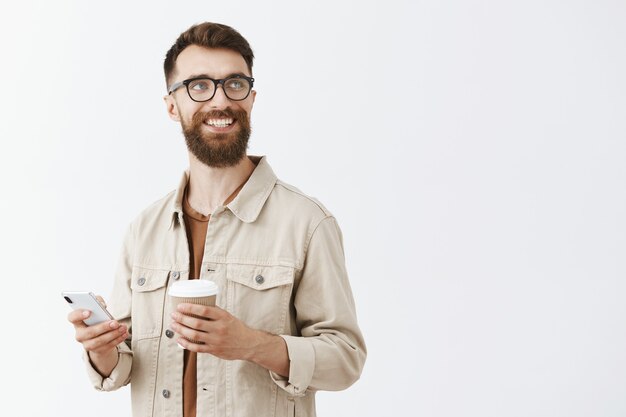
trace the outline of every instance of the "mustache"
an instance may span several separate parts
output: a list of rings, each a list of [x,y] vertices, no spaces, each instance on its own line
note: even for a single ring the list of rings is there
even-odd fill
[[[193,115],[192,122],[194,124],[200,124],[210,119],[223,118],[231,118],[239,120],[246,120],[247,116],[246,112],[242,110],[234,110],[230,108],[228,108],[221,110],[213,110],[205,112],[198,112]]]

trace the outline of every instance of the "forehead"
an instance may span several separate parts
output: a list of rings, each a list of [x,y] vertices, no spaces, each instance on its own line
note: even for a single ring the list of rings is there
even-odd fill
[[[213,78],[222,78],[235,73],[241,73],[250,76],[246,63],[241,54],[232,50],[219,48],[208,48],[196,45],[190,45],[181,52],[176,61],[175,70],[176,78],[183,79],[202,74],[206,74]]]

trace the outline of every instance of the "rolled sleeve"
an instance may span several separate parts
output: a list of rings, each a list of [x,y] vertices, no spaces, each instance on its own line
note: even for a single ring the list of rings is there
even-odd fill
[[[307,249],[305,262],[297,291],[294,296],[296,335],[281,335],[286,342],[290,364],[289,379],[270,372],[273,381],[280,387],[295,397],[304,395],[307,390],[341,390],[347,388],[359,378],[366,358],[366,350],[365,343],[357,322],[355,305],[346,270],[341,232],[335,220],[331,215],[319,222],[314,231]]]
[[[286,342],[290,362],[289,379],[270,371],[270,375],[273,381],[281,388],[294,396],[303,396],[312,380],[315,367],[315,353],[312,342],[303,338],[285,335],[280,335]]]
[[[84,350],[83,357],[87,370],[88,377],[94,388],[100,391],[112,391],[126,385],[130,382],[130,374],[132,363],[132,352],[124,345],[118,345],[118,362],[108,377],[104,377],[96,370],[91,362],[87,351]]]

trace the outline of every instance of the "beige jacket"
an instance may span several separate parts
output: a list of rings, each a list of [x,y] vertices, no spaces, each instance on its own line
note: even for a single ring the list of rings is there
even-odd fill
[[[315,416],[314,398],[316,390],[342,390],[354,383],[360,376],[366,356],[365,344],[357,323],[353,298],[345,267],[341,233],[335,219],[320,203],[277,179],[265,158],[250,157],[259,164],[236,198],[226,206],[219,207],[211,214],[200,278],[215,281],[220,287],[217,304],[252,327],[280,335],[286,340],[290,362],[290,378],[284,378],[250,362],[221,360],[209,354],[197,354],[197,417],[292,416]],[[119,362],[108,378],[102,378],[85,357],[89,375],[96,389],[110,392],[131,382],[133,416],[182,416],[182,349],[178,348],[169,328],[170,307],[166,300],[167,287],[176,280],[189,278],[189,250],[183,219],[182,196],[189,177],[186,172],[177,189],[147,208],[129,227],[109,304],[113,316],[130,326],[131,339],[118,346]]]

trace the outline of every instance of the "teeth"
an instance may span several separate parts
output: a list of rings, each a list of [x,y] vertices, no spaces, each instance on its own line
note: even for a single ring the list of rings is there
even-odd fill
[[[233,123],[233,118],[228,118],[230,119],[209,119],[206,123],[211,126],[220,127],[226,127]]]

